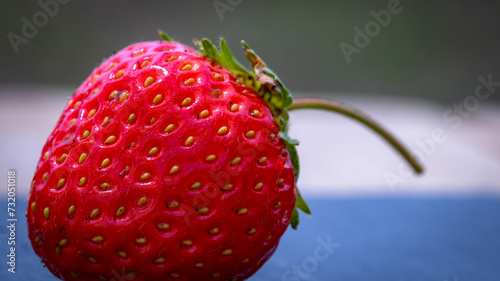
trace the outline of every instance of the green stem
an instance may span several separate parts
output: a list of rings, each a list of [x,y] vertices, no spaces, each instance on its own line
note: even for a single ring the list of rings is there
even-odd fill
[[[398,151],[401,155],[412,167],[416,173],[423,173],[423,167],[418,162],[402,144],[400,141],[399,141],[385,129],[373,120],[361,112],[346,105],[336,102],[323,99],[307,98],[303,98],[301,99],[294,99],[293,104],[288,109],[289,111],[299,109],[322,109],[339,113],[354,119],[360,122],[373,130],[387,141],[394,148]]]

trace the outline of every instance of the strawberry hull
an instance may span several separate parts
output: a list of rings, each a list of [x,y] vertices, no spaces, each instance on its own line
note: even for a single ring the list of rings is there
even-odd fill
[[[44,147],[34,176],[28,204],[28,229],[33,248],[54,275],[64,280],[180,280],[242,280],[253,274],[273,253],[290,222],[296,199],[294,171],[286,144],[278,135],[280,130],[269,107],[254,90],[239,83],[233,74],[208,58],[181,44],[161,41],[133,44],[103,62],[75,92]]]

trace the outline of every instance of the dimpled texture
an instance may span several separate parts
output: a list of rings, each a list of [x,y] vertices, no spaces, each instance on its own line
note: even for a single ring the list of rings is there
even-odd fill
[[[54,275],[65,280],[244,280],[260,268],[276,249],[280,238],[289,224],[296,199],[293,167],[285,144],[278,136],[279,130],[268,107],[252,89],[239,84],[233,75],[222,67],[182,44],[162,41],[135,43],[105,60],[82,84],[68,103],[43,149],[33,180],[28,205],[27,219],[30,239],[35,252]]]

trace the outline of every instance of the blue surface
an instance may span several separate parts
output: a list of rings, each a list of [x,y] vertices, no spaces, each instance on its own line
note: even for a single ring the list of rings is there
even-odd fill
[[[271,281],[280,280],[288,281],[311,280],[394,281],[398,280],[413,281],[433,280],[438,281],[500,281],[500,200],[488,198],[447,199],[397,198],[363,198],[359,199],[308,199],[314,215],[310,218],[303,216],[298,231],[287,230],[276,253],[251,280]],[[3,198],[0,202],[0,215],[3,221],[0,231],[0,250],[2,267],[0,273],[0,280],[57,280],[43,267],[31,248],[26,236],[26,226],[23,215],[18,223],[17,234],[17,274],[7,273],[6,257],[7,253],[6,202]],[[329,241],[331,245],[328,252],[321,246]],[[18,208],[19,215],[24,214],[24,206]]]

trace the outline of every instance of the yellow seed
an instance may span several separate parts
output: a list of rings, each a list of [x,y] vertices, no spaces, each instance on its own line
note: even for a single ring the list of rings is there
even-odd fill
[[[190,78],[188,79],[183,83],[187,86],[191,85],[195,83],[195,79],[194,78]]]
[[[220,273],[219,272],[215,272],[210,275],[213,277],[220,277]]]
[[[82,177],[79,182],[79,187],[82,187],[86,182],[86,177]]]
[[[174,278],[178,278],[180,275],[175,273],[171,273],[170,276]]]
[[[154,106],[155,105],[159,103],[163,98],[164,97],[160,94],[157,94],[159,95],[156,95],[153,101]]]
[[[179,170],[179,166],[175,165],[176,166],[173,166],[169,172],[169,174],[174,174],[178,172]]]
[[[55,269],[55,266],[53,264],[49,263],[48,265],[51,269]]]
[[[147,241],[145,237],[139,237],[141,238],[137,238],[135,241],[136,244],[145,244]]]
[[[226,133],[228,130],[229,129],[225,126],[223,126],[218,130],[217,134],[220,135],[222,135]]]
[[[110,120],[110,117],[108,116],[106,116],[103,121],[102,126],[104,126],[108,124]]]
[[[88,259],[91,263],[96,264],[98,263],[98,261],[95,257],[89,256]]]
[[[129,93],[125,91],[126,92],[122,92],[120,95],[119,100],[121,102],[125,101],[129,96]]]
[[[86,159],[88,155],[86,154],[88,153],[82,153],[79,158],[78,162],[80,163],[78,164],[82,164]]]
[[[258,190],[262,189],[263,185],[263,183],[262,182],[258,182],[254,187],[254,190]]]
[[[222,75],[218,73],[214,73],[213,75],[213,79],[219,81],[223,80],[223,76]]]
[[[256,228],[250,228],[247,232],[248,235],[251,235],[255,233],[256,232]]]
[[[174,124],[170,124],[165,128],[164,132],[166,133],[171,132],[174,128],[175,127]]]
[[[116,98],[117,98],[117,97],[119,93],[119,92],[115,90],[116,91],[114,91],[110,94],[109,99],[110,101]]]
[[[105,190],[110,188],[110,184],[107,182],[105,182],[101,184],[100,187],[102,190]]]
[[[196,189],[200,187],[201,187],[201,182],[195,182],[191,187],[191,189]]]
[[[230,108],[230,109],[231,112],[235,112],[239,110],[239,105],[237,104],[232,104]]]
[[[194,137],[191,136],[187,138],[185,142],[185,146],[187,146],[191,145],[194,141]]]
[[[218,227],[214,227],[210,229],[209,230],[210,235],[211,234],[215,234],[219,232],[220,231]]]
[[[209,111],[208,110],[204,110],[200,113],[199,113],[198,117],[200,118],[204,118],[208,116],[209,115]]]
[[[117,253],[120,257],[125,258],[129,257],[128,256],[128,254],[124,251],[117,251]]]
[[[102,243],[104,241],[104,237],[100,235],[98,235],[94,237],[91,240],[92,242],[97,243]]]
[[[76,211],[76,207],[77,206],[74,205],[70,206],[67,213],[70,217],[74,215]]]
[[[170,227],[171,226],[167,223],[161,223],[157,225],[158,229],[163,230],[169,229]]]
[[[191,104],[192,100],[192,99],[188,97],[189,98],[185,98],[181,104],[182,106],[186,106],[190,104]]]
[[[218,98],[222,95],[222,94],[220,90],[221,89],[214,89],[211,94],[213,96],[211,97]]]
[[[245,259],[240,262],[242,263],[248,263],[249,262],[249,258],[245,258]]]
[[[59,246],[63,247],[67,245],[68,243],[68,239],[64,239],[66,238],[62,239],[61,239],[58,244]]]
[[[250,114],[254,117],[258,117],[260,113],[258,110],[255,110]]]
[[[113,68],[113,67],[117,65],[117,64],[118,63],[115,62],[111,63],[107,69],[107,71],[108,71]]]
[[[46,151],[43,157],[43,160],[46,160],[48,158],[49,152],[48,150],[47,153]]]
[[[35,212],[36,204],[36,202],[33,202],[31,205],[31,211],[34,212]]]
[[[235,165],[241,162],[241,157],[236,157],[231,161],[231,165]]]
[[[263,164],[267,161],[267,157],[261,157],[258,161],[259,164]]]
[[[137,115],[133,113],[129,115],[128,119],[128,123],[130,124],[135,120],[136,116]]]
[[[56,246],[55,250],[57,255],[61,255],[62,251],[61,252],[61,247],[60,246]]]
[[[28,211],[25,211],[25,217],[29,216],[28,215]]]
[[[215,160],[216,159],[216,155],[212,155],[214,154],[207,156],[205,160],[208,162],[211,162]]]
[[[153,77],[151,77],[151,76],[147,78],[144,83],[144,87],[148,87],[150,85],[155,81]]]
[[[233,187],[233,185],[231,184],[226,184],[222,189],[222,190],[227,191],[232,189]]]
[[[58,163],[61,163],[66,159],[68,155],[66,154],[62,154],[58,161],[60,162]]]
[[[266,241],[269,241],[272,237],[272,235],[269,235],[266,239]]]
[[[201,214],[205,214],[209,212],[211,210],[207,207],[204,207],[200,208],[197,212]]]
[[[87,130],[82,134],[82,139],[83,139],[87,138],[90,134],[90,132],[91,131]]]
[[[232,249],[227,249],[221,252],[221,254],[225,256],[230,255],[234,252],[233,251]]]
[[[153,156],[157,154],[159,150],[158,147],[153,147],[153,149],[152,147],[148,153],[148,156]]]
[[[46,207],[43,212],[45,219],[49,219],[50,215],[50,208],[48,207]]]
[[[192,69],[192,65],[190,64],[186,64],[185,66],[180,69],[183,71],[188,71]]]
[[[281,177],[278,181],[279,186],[280,185],[284,183],[284,179],[282,178]]]
[[[93,209],[90,214],[90,218],[92,219],[95,218],[100,214],[100,210],[96,208],[97,209]]]
[[[145,172],[140,176],[140,180],[144,181],[145,180],[149,179],[151,176],[151,174],[147,172]]]
[[[174,200],[172,201],[168,204],[169,209],[170,208],[175,208],[179,206],[179,202]]]
[[[154,117],[150,119],[149,124],[149,125],[153,124],[156,120],[156,118]]]
[[[124,75],[125,71],[125,70],[122,69],[118,71],[115,75],[115,79],[119,79],[120,78]]]
[[[248,95],[248,90],[243,90],[242,93],[246,95],[247,93]]]
[[[155,259],[154,262],[160,264],[165,262],[167,260],[163,257],[159,257]]]
[[[73,276],[71,277],[78,278],[81,276],[77,273],[72,271],[69,273]]]
[[[177,57],[175,56],[169,56],[167,60],[167,62],[171,62],[177,60]]]
[[[96,109],[93,109],[89,111],[87,118],[90,118],[94,116],[96,112]]]
[[[195,267],[197,268],[201,268],[205,265],[203,263],[199,262],[200,263],[195,263]]]
[[[137,205],[137,206],[141,206],[147,202],[147,197],[142,197],[138,200]]]
[[[246,214],[248,213],[248,209],[246,208],[242,208],[238,210],[237,213],[237,214],[242,215]]]
[[[187,246],[192,246],[193,245],[193,241],[191,240],[183,240],[182,243],[183,244]]]
[[[149,63],[150,62],[146,60],[142,62],[141,67],[142,68],[146,67]]]
[[[71,119],[68,125],[68,127],[72,126],[76,120],[74,117],[73,119]]]
[[[99,273],[98,278],[103,281],[107,281],[108,280],[107,277],[104,276],[100,274]]]
[[[112,161],[108,158],[107,158],[103,160],[101,164],[101,167],[105,167],[109,165],[111,162]]]
[[[64,186],[64,185],[66,181],[66,179],[64,178],[59,180],[57,185],[57,189],[59,189]]]
[[[95,75],[94,75],[92,79],[92,83],[93,83],[98,79],[99,75],[97,74]]]
[[[48,173],[45,173],[43,176],[42,180],[44,184],[46,182],[48,175]]]
[[[277,201],[279,202],[275,203],[276,204],[272,207],[275,209],[277,209],[281,206],[281,202]]]
[[[111,144],[115,142],[117,138],[115,137],[117,136],[111,135],[113,136],[109,136],[105,141],[105,144]]]
[[[123,215],[125,212],[125,208],[126,207],[123,206],[119,207],[115,215],[116,216],[118,217],[119,216]]]
[[[133,52],[133,57],[135,57],[143,54],[144,52],[144,50],[142,49],[138,50],[137,50]]]

